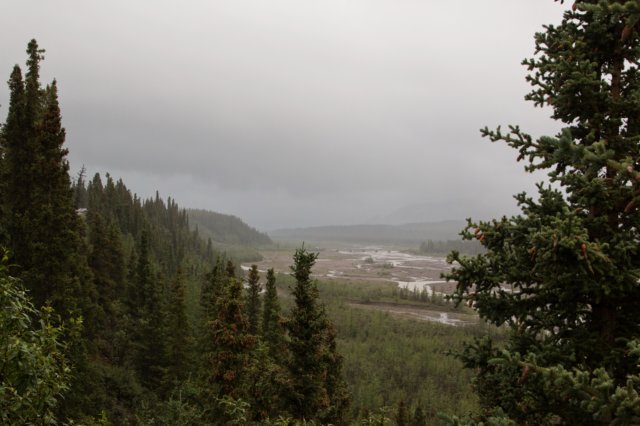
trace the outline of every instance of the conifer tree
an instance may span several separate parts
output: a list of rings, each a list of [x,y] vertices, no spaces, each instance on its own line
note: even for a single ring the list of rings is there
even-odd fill
[[[314,419],[320,410],[325,409],[328,404],[326,392],[323,386],[323,369],[322,365],[323,345],[324,317],[322,309],[318,302],[318,292],[315,282],[310,278],[312,268],[317,258],[317,254],[308,252],[304,247],[295,251],[294,258],[294,264],[291,269],[296,282],[292,292],[295,299],[295,304],[290,314],[287,326],[290,338],[289,347],[291,358],[289,369],[292,377],[291,410],[294,417],[298,419]]]
[[[20,275],[38,307],[49,301],[62,316],[68,316],[72,312],[81,313],[88,318],[91,314],[92,300],[95,295],[84,253],[87,249],[83,246],[81,225],[75,211],[73,196],[66,158],[67,151],[63,146],[65,138],[58,101],[56,81],[42,90],[39,80],[39,65],[43,52],[33,39],[28,46],[27,75],[23,83],[19,67],[15,67],[10,80],[10,105],[7,120],[2,129],[3,159],[1,192],[0,197],[3,214],[1,220],[7,236],[6,244],[13,251],[13,261],[20,269]]]
[[[215,309],[218,298],[226,285],[228,277],[225,267],[226,260],[223,256],[219,256],[216,260],[215,264],[210,273],[206,274],[205,278],[201,287],[200,300],[200,307],[202,311],[203,318],[202,322],[205,329],[208,329],[208,323],[216,318],[216,314]],[[201,336],[208,336],[206,330]],[[210,338],[206,337],[206,342],[210,342]],[[208,346],[208,343],[203,346]]]
[[[16,64],[8,81],[10,96],[9,107],[6,121],[0,130],[0,141],[2,152],[0,159],[0,173],[2,173],[0,181],[0,222],[2,243],[6,248],[10,242],[13,246],[14,256],[17,249],[20,253],[26,252],[28,239],[26,236],[20,239],[15,236],[17,230],[26,227],[20,223],[21,215],[25,211],[28,200],[23,199],[30,193],[22,194],[22,188],[19,184],[28,174],[27,169],[30,163],[26,163],[28,160],[26,142],[27,124],[25,118],[25,91],[21,68]],[[30,179],[23,184],[30,185]],[[19,163],[23,163],[23,168],[18,167]],[[13,233],[13,239],[9,239]]]
[[[329,403],[328,407],[322,416],[323,422],[338,425],[346,424],[347,413],[350,403],[350,393],[346,382],[344,378],[342,366],[343,366],[342,357],[337,351],[336,334],[335,328],[331,322],[327,320],[325,321],[323,362],[325,369],[325,387]]]
[[[263,309],[262,330],[262,339],[268,347],[269,352],[272,357],[277,360],[282,360],[283,350],[285,347],[283,320],[281,316],[281,309],[277,294],[275,273],[273,268],[269,268],[267,272]]]
[[[250,364],[250,354],[256,344],[256,337],[249,334],[249,325],[244,312],[241,281],[234,277],[228,277],[219,297],[216,301],[216,317],[210,324],[209,335],[213,343],[213,350],[208,357],[209,366],[208,383],[214,398],[220,398],[226,396],[238,399],[246,396],[246,371]]]
[[[259,282],[260,277],[258,272],[257,265],[253,264],[248,274],[247,303],[247,316],[249,323],[249,332],[254,335],[258,335],[261,304],[260,296],[261,286]]]
[[[635,381],[640,367],[633,348],[640,334],[637,312],[640,269],[640,212],[638,202],[640,191],[640,73],[637,65],[640,58],[640,6],[634,1],[576,1],[558,26],[547,26],[535,36],[536,56],[523,62],[532,73],[526,78],[534,88],[525,98],[538,106],[551,105],[553,118],[565,125],[558,135],[534,138],[513,125],[508,131],[483,129],[482,134],[493,141],[504,141],[519,152],[518,160],[526,159],[528,171],[547,170],[550,182],[556,186],[538,185],[538,200],[519,193],[516,198],[523,212],[519,216],[486,222],[470,222],[464,238],[478,240],[487,248],[487,253],[468,259],[454,252],[449,260],[459,264],[449,277],[458,282],[455,299],[474,305],[482,318],[496,325],[509,325],[512,334],[505,348],[497,348],[487,339],[468,346],[461,356],[466,365],[479,371],[476,381],[485,420],[496,413],[520,424],[631,424],[640,421],[639,382]]]
[[[162,303],[161,284],[157,275],[153,270],[150,252],[149,232],[144,229],[139,243],[137,264],[134,283],[137,305],[132,306],[137,330],[135,334],[136,348],[136,364],[141,383],[149,389],[158,389],[165,374],[164,337],[162,330],[164,323],[164,317],[162,309]]]
[[[173,280],[168,292],[166,303],[167,305],[167,315],[166,322],[167,326],[166,335],[166,349],[167,353],[166,357],[168,362],[165,387],[169,388],[173,385],[179,384],[187,377],[188,367],[188,360],[189,350],[192,342],[189,323],[186,316],[185,297],[185,287],[183,269],[179,268],[176,276]]]
[[[97,293],[95,320],[97,333],[101,341],[101,347],[104,354],[110,357],[111,346],[108,342],[112,340],[118,326],[118,316],[119,302],[125,289],[125,273],[124,250],[122,245],[120,232],[113,223],[107,222],[100,213],[92,209],[88,212],[87,219],[89,230],[89,239],[90,249],[88,262],[92,272]]]
[[[74,201],[74,205],[76,209],[84,208],[88,208],[88,202],[87,191],[85,181],[86,169],[84,164],[81,169],[78,173],[76,178],[73,183]]]

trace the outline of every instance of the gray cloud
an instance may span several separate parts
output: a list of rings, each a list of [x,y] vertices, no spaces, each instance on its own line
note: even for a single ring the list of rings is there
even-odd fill
[[[520,61],[533,53],[533,34],[544,24],[560,21],[563,6],[551,1],[459,1],[375,0],[277,1],[240,0],[173,2],[88,2],[69,0],[57,2],[13,2],[0,17],[0,69],[7,77],[14,62],[24,63],[26,42],[34,36],[47,51],[42,70],[44,79],[58,78],[72,168],[85,164],[90,171],[109,171],[145,197],[158,189],[183,204],[237,214],[259,228],[365,222],[407,206],[431,204],[431,219],[514,213],[512,196],[544,177],[526,175],[510,149],[481,140],[478,129],[486,125],[518,123],[534,134],[556,133],[558,127],[547,118],[549,111],[534,109],[521,99],[528,89]],[[1,87],[0,104],[7,105],[6,87]]]

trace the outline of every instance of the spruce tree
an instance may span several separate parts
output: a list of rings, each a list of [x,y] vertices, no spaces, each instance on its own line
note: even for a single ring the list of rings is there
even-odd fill
[[[97,294],[95,317],[96,339],[102,353],[109,358],[113,357],[111,342],[118,328],[119,312],[121,308],[120,303],[125,287],[125,269],[124,252],[119,231],[114,224],[107,222],[99,212],[90,209],[87,216],[87,221],[89,229],[89,242],[90,246],[88,260],[93,276]]]
[[[250,364],[250,354],[256,344],[256,337],[249,334],[249,325],[244,310],[241,281],[234,277],[228,277],[222,290],[216,302],[216,318],[209,324],[209,335],[213,345],[213,351],[208,354],[209,369],[208,374],[209,393],[215,398],[220,398],[227,396],[236,399],[246,397],[246,371]]]
[[[262,328],[261,331],[262,339],[268,347],[269,353],[275,360],[283,360],[283,350],[285,347],[283,320],[281,316],[281,308],[278,299],[274,269],[270,268],[267,272],[265,291],[263,306]]]
[[[296,282],[292,292],[295,302],[290,314],[287,326],[290,338],[288,344],[290,353],[289,370],[291,377],[290,410],[294,418],[310,420],[318,418],[321,412],[329,408],[329,399],[325,385],[326,370],[324,361],[325,347],[325,332],[326,320],[323,308],[318,299],[319,294],[315,281],[311,279],[311,270],[318,256],[316,253],[310,253],[303,247],[295,251],[294,258],[294,265],[290,267]]]
[[[0,171],[1,175],[0,184],[0,225],[2,245],[6,247],[11,243],[13,247],[14,255],[16,250],[21,253],[25,252],[28,246],[26,242],[30,239],[26,236],[18,240],[16,231],[25,227],[20,223],[21,213],[25,211],[28,201],[24,199],[29,192],[23,193],[19,183],[29,175],[28,170],[29,163],[23,163],[28,160],[26,142],[26,130],[27,124],[25,118],[25,90],[21,68],[16,64],[8,82],[10,96],[8,113],[5,123],[0,130],[0,141],[2,152],[0,159]],[[25,185],[30,185],[30,180],[23,183]],[[15,235],[11,240],[11,234]],[[19,168],[21,162],[23,167]]]
[[[323,362],[325,370],[325,387],[329,403],[328,407],[322,416],[323,422],[338,425],[342,425],[346,424],[347,413],[350,403],[351,396],[343,374],[343,358],[339,353],[337,349],[336,334],[335,327],[329,320],[325,321]]]
[[[170,285],[166,300],[167,308],[166,329],[166,357],[168,364],[164,387],[168,389],[185,380],[188,370],[189,352],[192,341],[190,329],[186,314],[185,300],[186,294],[183,269],[179,268],[176,276]]]
[[[138,256],[134,282],[137,305],[132,306],[133,316],[136,320],[133,325],[137,328],[135,332],[136,352],[136,367],[142,384],[150,390],[158,390],[166,373],[165,343],[163,334],[164,314],[162,307],[162,285],[158,275],[153,268],[150,251],[149,231],[143,230],[138,248]]]
[[[73,183],[74,205],[76,209],[87,208],[88,206],[88,199],[86,185],[85,181],[86,169],[84,164],[81,169],[78,173],[76,178]]]
[[[280,314],[280,309],[275,286],[275,276],[273,268],[267,270],[267,281],[263,304],[262,326],[260,330],[260,339],[256,348],[253,353],[249,375],[250,384],[248,395],[251,407],[252,417],[255,421],[261,421],[268,417],[274,418],[286,411],[287,390],[289,379],[285,365],[287,358],[287,349],[285,343],[284,329],[283,325],[284,321]]]
[[[226,274],[224,265],[226,260],[222,257],[218,257],[211,272],[206,275],[201,287],[200,298],[200,306],[203,312],[205,322],[212,320],[215,316],[215,303],[226,281]]]
[[[13,252],[13,261],[19,269],[21,279],[30,291],[36,305],[40,306],[48,302],[65,318],[73,312],[83,314],[89,320],[95,294],[84,254],[87,248],[83,246],[81,223],[75,211],[73,196],[66,157],[68,151],[63,147],[66,132],[62,128],[56,81],[43,90],[39,81],[39,71],[43,52],[33,39],[28,46],[27,75],[23,83],[19,67],[15,67],[9,82],[10,94],[10,104],[7,120],[2,129],[3,159],[1,192],[0,196],[3,227],[6,231],[6,244]]]
[[[466,365],[479,371],[476,380],[484,417],[504,416],[520,424],[634,424],[640,422],[637,339],[640,335],[637,306],[640,295],[640,205],[640,73],[637,65],[640,58],[640,4],[630,1],[576,1],[558,26],[547,26],[535,36],[536,56],[523,62],[531,72],[527,79],[534,89],[525,97],[537,106],[551,105],[553,118],[565,126],[556,136],[532,137],[513,125],[508,131],[483,129],[482,134],[493,141],[503,141],[517,150],[528,171],[547,170],[551,185],[539,184],[537,200],[523,193],[515,196],[523,212],[518,216],[485,222],[469,222],[464,238],[480,240],[488,252],[470,259],[453,252],[449,260],[458,264],[449,277],[458,282],[455,299],[473,305],[484,320],[497,325],[506,325],[512,330],[506,347],[499,349],[487,339],[468,346],[461,356]]]
[[[254,335],[258,334],[260,318],[261,303],[260,296],[261,286],[259,282],[260,276],[256,265],[254,263],[249,271],[247,283],[248,283],[247,294],[247,316],[249,323],[249,332]]]

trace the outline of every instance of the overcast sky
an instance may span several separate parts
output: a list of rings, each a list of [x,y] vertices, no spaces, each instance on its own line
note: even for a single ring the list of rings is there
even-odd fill
[[[34,37],[47,52],[41,69],[44,82],[57,78],[72,171],[85,165],[90,174],[107,171],[145,198],[157,190],[184,206],[210,209],[236,215],[262,230],[296,226],[489,217],[517,212],[512,195],[523,190],[533,192],[533,184],[546,176],[525,174],[514,150],[479,137],[479,127],[518,124],[535,136],[556,133],[559,126],[548,118],[550,113],[522,100],[528,89],[521,60],[533,54],[533,34],[546,24],[559,22],[565,6],[550,0],[321,0],[85,1],[28,1],[0,0],[0,73],[6,81],[14,64],[24,65],[26,43]],[[4,84],[0,89],[0,122],[6,117],[7,90]]]

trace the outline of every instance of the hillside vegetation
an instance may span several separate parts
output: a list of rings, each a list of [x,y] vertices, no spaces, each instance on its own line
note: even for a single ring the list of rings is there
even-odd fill
[[[257,248],[273,244],[269,236],[248,225],[241,219],[235,216],[199,209],[186,209],[189,220],[190,229],[210,244],[213,249],[241,262],[260,261],[262,257]]]
[[[263,233],[248,225],[241,219],[235,216],[199,209],[186,209],[190,224],[192,229],[198,229],[200,236],[206,239],[209,238],[214,242],[232,245],[243,245],[247,246],[268,245],[273,243],[267,234]]]

